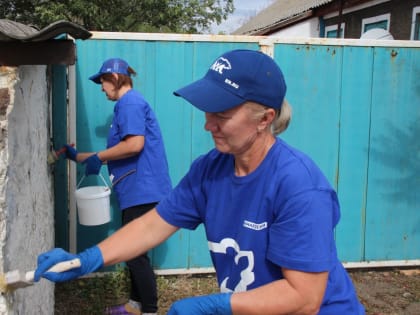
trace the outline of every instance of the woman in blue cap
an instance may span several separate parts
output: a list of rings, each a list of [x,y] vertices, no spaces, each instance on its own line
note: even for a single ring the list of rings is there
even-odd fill
[[[233,50],[217,58],[203,78],[175,92],[205,113],[205,129],[211,133],[216,148],[196,159],[188,172],[173,191],[150,212],[121,229],[102,242],[76,255],[57,249],[39,255],[35,279],[42,277],[55,281],[65,281],[93,271],[104,265],[112,265],[155,247],[181,228],[194,229],[200,224],[204,224],[210,252],[221,293],[183,299],[174,303],[169,311],[169,315],[294,314],[346,314],[363,315],[365,311],[358,299],[352,281],[337,256],[333,231],[341,216],[336,193],[320,170],[309,157],[276,136],[287,128],[291,117],[291,108],[284,99],[286,90],[283,74],[272,58],[260,52],[249,50]],[[61,274],[46,271],[55,263],[76,257],[82,261],[81,267]],[[147,237],[135,238],[137,234]]]
[[[116,102],[114,109],[114,114],[107,141],[107,149],[94,153],[79,152],[70,145],[66,145],[66,157],[72,160],[86,165],[85,175],[98,174],[103,163],[107,163],[109,173],[122,215],[122,224],[125,225],[149,211],[170,192],[171,186],[165,149],[159,125],[154,112],[142,95],[139,91],[134,90],[131,76],[136,74],[126,61],[118,58],[113,58],[105,61],[98,72],[89,78],[95,83],[100,84],[108,99]],[[130,275],[131,285],[130,299],[126,304],[110,307],[107,312],[113,314],[157,314],[157,288],[155,276],[146,251],[140,255],[126,260]]]

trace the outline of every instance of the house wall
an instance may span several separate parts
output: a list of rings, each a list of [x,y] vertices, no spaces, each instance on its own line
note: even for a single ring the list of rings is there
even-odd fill
[[[342,22],[345,23],[345,38],[360,38],[362,31],[362,20],[366,18],[372,17],[384,14],[391,14],[390,23],[390,33],[393,35],[394,39],[401,40],[409,40],[411,35],[412,21],[412,16],[413,8],[420,5],[420,0],[406,0],[402,1],[398,0],[394,0],[386,2],[380,4],[354,11],[354,7],[348,10],[344,10],[342,18]],[[325,26],[334,25],[338,24],[339,18],[337,14],[333,16],[325,18]]]
[[[46,70],[46,66],[22,66],[17,68],[7,67],[0,67],[0,124],[1,128],[0,149],[0,266],[2,272],[14,270],[27,271],[36,268],[37,254],[53,247],[54,238],[53,227],[54,220],[53,211],[52,179],[51,168],[47,163],[49,149],[49,113],[48,106],[49,96]],[[28,287],[4,294],[0,296],[0,314],[53,314],[54,300],[54,285],[42,279],[40,282]]]
[[[272,34],[270,34],[270,36],[293,37],[319,37],[319,20],[317,16],[316,18],[312,18],[304,21],[304,22],[296,24],[284,29],[278,31]]]

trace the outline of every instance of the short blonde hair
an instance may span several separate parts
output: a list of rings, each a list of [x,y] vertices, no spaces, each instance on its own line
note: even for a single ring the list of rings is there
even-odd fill
[[[281,133],[287,129],[291,120],[292,114],[292,109],[290,105],[287,101],[288,100],[284,100],[280,109],[281,110],[276,110],[276,115],[271,126],[271,130],[274,135],[277,135]]]
[[[280,109],[275,109],[275,116],[270,126],[270,129],[273,135],[277,135],[281,133],[287,129],[289,125],[291,119],[292,113],[292,109],[289,103],[284,99],[282,105]],[[246,103],[248,107],[253,113],[253,118],[259,120],[264,116],[267,109],[272,108],[257,103],[251,102]]]

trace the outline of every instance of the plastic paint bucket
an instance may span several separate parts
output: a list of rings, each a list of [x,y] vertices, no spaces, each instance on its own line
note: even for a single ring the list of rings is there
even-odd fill
[[[99,174],[106,186],[90,186],[79,188],[80,184],[85,177],[84,175],[79,183],[75,192],[76,202],[78,213],[79,223],[82,225],[92,226],[104,224],[110,222],[111,217],[110,212],[110,195],[111,191],[102,176]]]

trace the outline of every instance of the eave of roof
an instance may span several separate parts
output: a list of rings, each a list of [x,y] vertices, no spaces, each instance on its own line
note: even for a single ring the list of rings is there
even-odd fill
[[[74,23],[67,21],[63,21],[63,20],[55,22],[40,30],[39,30],[34,27],[17,22],[5,19],[0,19],[0,42],[11,42],[15,41],[26,42],[39,42],[53,39],[62,34],[68,34],[77,39],[88,39],[92,34],[82,27]]]
[[[36,65],[49,65],[53,64],[68,65],[74,64],[76,60],[76,49],[74,39],[87,39],[93,35],[80,26],[74,23],[66,21],[57,21],[40,30],[34,27],[5,19],[0,19],[0,65],[5,66]],[[68,39],[67,36],[60,36],[67,34],[71,35],[73,39]]]
[[[256,16],[233,32],[236,35],[259,35],[263,34],[267,31],[281,25],[289,24],[289,22],[298,20],[311,14],[310,10],[334,1],[335,0],[278,0],[262,11]]]

